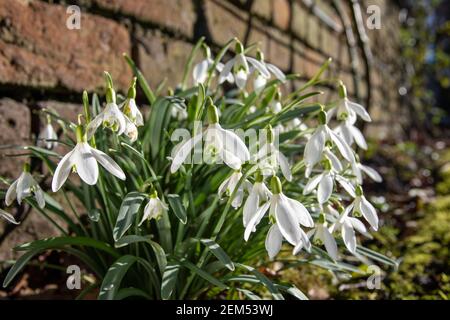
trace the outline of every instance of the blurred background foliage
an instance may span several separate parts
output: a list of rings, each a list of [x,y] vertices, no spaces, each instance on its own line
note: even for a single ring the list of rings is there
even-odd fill
[[[312,298],[321,299],[417,299],[448,300],[450,296],[450,160],[449,110],[450,90],[450,2],[441,0],[410,1],[398,1],[402,9],[399,15],[401,25],[401,54],[398,59],[401,63],[403,84],[399,89],[402,107],[410,110],[411,121],[403,142],[386,141],[382,144],[372,143],[365,155],[366,161],[378,168],[386,180],[380,185],[371,185],[372,200],[376,202],[383,218],[383,226],[373,239],[364,241],[364,245],[389,256],[397,258],[399,262],[398,270],[382,270],[381,289],[367,289],[367,276],[362,277],[355,275],[346,281],[341,281],[327,271],[306,266],[294,271],[290,270],[279,276],[293,282]],[[367,269],[368,265],[361,265],[360,269]]]

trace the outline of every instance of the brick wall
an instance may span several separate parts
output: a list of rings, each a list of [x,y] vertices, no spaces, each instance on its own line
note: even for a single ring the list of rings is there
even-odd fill
[[[46,105],[62,113],[73,116],[80,102],[82,89],[101,92],[103,84],[103,69],[111,72],[117,86],[124,91],[132,74],[122,58],[122,52],[129,54],[136,62],[151,85],[155,87],[166,78],[168,86],[176,86],[181,79],[181,69],[193,45],[203,35],[215,51],[232,37],[238,37],[245,45],[259,41],[267,59],[285,71],[299,73],[305,79],[311,77],[328,57],[335,59],[328,76],[344,79],[352,96],[369,107],[374,115],[374,123],[365,129],[375,137],[384,138],[401,130],[397,94],[399,83],[399,72],[395,62],[399,51],[398,8],[389,0],[252,0],[80,0],[76,1],[0,0],[0,144],[22,144],[32,141],[43,122],[34,111]],[[362,12],[362,20],[366,20],[366,7],[375,3],[381,10],[382,30],[358,30],[355,21],[358,12]],[[81,30],[66,29],[67,5],[81,6]],[[18,175],[20,158],[0,158],[0,174],[12,178]],[[330,99],[335,92],[324,86],[325,98]],[[2,151],[2,155],[14,153],[14,150]],[[362,11],[356,10],[359,3]]]

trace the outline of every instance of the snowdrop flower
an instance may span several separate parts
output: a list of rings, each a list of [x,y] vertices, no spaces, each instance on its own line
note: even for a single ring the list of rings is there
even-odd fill
[[[362,190],[361,186],[357,186],[355,190],[356,196],[353,202],[350,207],[354,216],[358,217],[362,215],[365,219],[376,232],[378,228],[378,224],[379,220],[375,209],[371,203],[367,200],[363,194],[363,190]]]
[[[358,116],[363,120],[367,122],[371,122],[371,118],[369,114],[364,107],[356,103],[350,101],[347,97],[347,91],[345,86],[341,81],[339,85],[339,92],[340,100],[337,105],[337,106],[328,111],[328,117],[330,118],[336,115],[337,120],[348,120],[353,125],[356,121]]]
[[[128,91],[127,98],[122,104],[121,107],[123,111],[123,114],[136,126],[143,126],[144,124],[142,113],[139,110],[136,104],[135,98],[136,96],[136,77],[134,77],[131,85]]]
[[[38,139],[38,143],[36,144],[40,147],[44,147],[50,150],[57,146],[58,143],[56,141],[52,141],[58,139],[57,133],[55,131],[51,123],[51,119],[49,115],[47,118],[47,124],[42,130],[39,134]]]
[[[234,75],[234,79],[239,89],[243,90],[246,85],[248,77],[251,72],[249,66],[249,62],[263,77],[269,78],[270,74],[265,65],[256,59],[244,55],[244,49],[241,43],[238,40],[236,43],[236,56],[227,62],[220,73],[219,78],[219,84],[220,84],[227,80],[228,81],[229,76],[232,72]]]
[[[270,102],[269,107],[269,108],[272,113],[277,114],[281,112],[283,107],[282,108],[281,99],[281,95],[280,91],[277,91],[275,94],[274,99]]]
[[[314,133],[311,136],[306,144],[304,154],[304,159],[306,167],[306,171],[305,174],[308,178],[315,164],[319,162],[325,149],[326,145],[334,143],[343,157],[351,163],[355,161],[355,158],[352,150],[346,142],[338,135],[329,128],[327,124],[327,116],[324,111],[320,111],[319,116],[320,125],[316,129]]]
[[[272,194],[266,186],[264,182],[264,176],[258,171],[256,175],[255,182],[251,188],[248,198],[244,204],[243,211],[243,224],[245,228],[256,213],[262,204],[266,203],[272,195]]]
[[[326,220],[323,212],[320,216],[319,221],[315,228],[308,232],[308,236],[313,238],[313,244],[320,246],[324,245],[326,250],[332,259],[337,260],[338,258],[338,251],[336,242],[334,238],[329,230],[326,225]]]
[[[146,206],[145,205],[143,217],[140,223],[139,222],[139,226],[142,225],[145,220],[149,219],[158,219],[164,214],[162,213],[168,212],[168,206],[162,201],[158,198],[156,190],[150,195],[150,199]]]
[[[0,210],[0,218],[2,218],[9,222],[17,225],[21,223],[17,221],[16,220],[13,215],[1,209]]]
[[[138,136],[138,130],[136,124],[133,122],[127,117],[125,117],[126,124],[126,128],[124,133],[127,135],[130,140],[130,142],[134,142],[137,140]]]
[[[240,169],[241,165],[250,159],[250,154],[244,142],[236,134],[229,130],[223,129],[218,122],[219,119],[217,109],[213,104],[211,99],[209,97],[207,116],[209,120],[209,124],[205,131],[182,143],[177,149],[173,157],[171,168],[171,172],[175,173],[186,159],[197,144],[201,142],[203,137],[205,141],[204,148],[204,160],[208,163],[217,163],[223,161],[226,165],[235,170]]]
[[[91,139],[94,135],[99,126],[102,125],[109,128],[113,131],[120,135],[124,133],[127,127],[126,121],[126,117],[119,108],[116,103],[116,98],[114,90],[108,86],[106,96],[107,100],[107,104],[104,110],[99,114],[88,124],[87,129],[87,138]]]
[[[34,179],[30,172],[30,167],[28,163],[25,163],[23,171],[19,178],[12,183],[8,189],[5,198],[5,202],[7,206],[11,205],[16,198],[20,206],[23,199],[32,195],[34,196],[40,208],[45,208],[44,192],[38,184]]]
[[[325,171],[308,180],[303,192],[304,195],[310,194],[313,190],[317,188],[317,197],[319,204],[323,204],[328,202],[334,188],[334,182],[335,180],[353,197],[355,197],[355,190],[353,186],[349,180],[335,172],[332,167],[332,162],[328,159],[324,161]]]
[[[206,58],[194,66],[192,74],[195,86],[200,83],[204,84],[208,77],[208,73],[210,68],[214,65],[214,61],[211,56],[210,48],[208,46],[204,45],[205,54]],[[223,63],[218,62],[214,70],[220,73],[224,67]],[[225,80],[230,83],[234,83],[234,78],[232,73],[229,73]]]
[[[286,82],[286,77],[285,75],[279,68],[272,64],[264,62],[264,56],[263,54],[259,49],[256,54],[256,59],[262,63],[267,69],[267,70],[282,82]],[[254,89],[256,93],[256,94],[260,94],[264,88],[270,76],[268,77],[262,74],[255,68],[254,70],[255,76],[253,84]]]
[[[81,125],[76,128],[77,143],[73,150],[66,154],[59,163],[55,171],[52,183],[52,188],[53,192],[58,191],[66,181],[73,168],[76,171],[82,180],[89,185],[95,185],[98,179],[98,162],[109,172],[121,180],[125,180],[125,174],[115,161],[103,152],[91,147],[87,142],[87,137],[83,133],[83,129]]]
[[[289,164],[288,159],[280,152],[278,147],[274,143],[274,133],[271,126],[266,129],[267,133],[267,142],[261,147],[256,156],[255,160],[258,161],[258,166],[262,171],[264,176],[274,175],[278,169],[279,166],[286,180],[291,181],[292,179],[292,175]]]
[[[334,223],[330,229],[331,233],[339,229],[340,229],[341,233],[344,243],[347,248],[352,254],[356,254],[356,249],[357,243],[355,230],[366,236],[367,236],[367,229],[361,221],[356,218],[348,216],[352,208],[353,207],[347,207],[343,212],[339,219]]]
[[[334,133],[335,132],[344,139],[344,140],[350,147],[355,142],[361,149],[366,150],[368,149],[367,143],[361,131],[349,120],[344,120],[334,129]]]
[[[259,208],[256,213],[249,222],[246,227],[244,235],[244,239],[247,241],[250,235],[255,229],[257,225],[265,214],[268,209],[270,219],[275,222],[276,227],[271,227],[266,239],[266,248],[271,259],[279,252],[283,238],[296,247],[293,252],[298,252],[296,249],[304,247],[309,251],[312,246],[307,235],[302,229],[300,225],[307,227],[313,227],[314,223],[307,209],[299,202],[293,199],[286,197],[282,192],[281,183],[278,177],[272,176],[271,183],[273,194],[271,200]]]
[[[218,190],[218,195],[221,197],[225,193],[229,198],[233,194],[242,176],[241,169],[234,171],[232,175],[223,181]],[[231,204],[233,208],[238,209],[242,204],[244,196],[244,191],[246,188],[249,189],[249,181],[244,181],[238,188],[234,197]]]
[[[352,168],[352,170],[356,178],[356,182],[359,184],[363,184],[363,177],[362,173],[364,173],[374,181],[379,183],[383,181],[383,179],[379,173],[374,169],[368,166],[364,165],[357,161],[356,161],[351,164]]]

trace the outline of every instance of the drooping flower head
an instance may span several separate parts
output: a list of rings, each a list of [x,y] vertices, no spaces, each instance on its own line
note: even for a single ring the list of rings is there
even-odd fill
[[[207,116],[209,124],[204,132],[200,133],[184,142],[178,147],[174,155],[171,167],[172,174],[177,171],[189,155],[194,147],[204,139],[205,140],[203,152],[205,162],[210,164],[222,162],[234,170],[238,170],[246,161],[250,160],[250,154],[244,142],[236,134],[229,130],[223,129],[219,123],[219,117],[216,108],[212,102],[211,98],[208,98],[208,103]]]
[[[264,54],[259,49],[256,54],[256,58],[260,63],[264,65],[269,72],[282,82],[286,82],[286,76],[279,68],[272,64],[268,63],[264,61]],[[253,72],[255,76],[254,78],[253,87],[256,93],[257,94],[261,93],[270,77],[266,77],[266,75],[261,73],[257,68],[251,68],[251,72]]]
[[[144,212],[143,217],[139,225],[143,225],[142,224],[145,220],[154,219],[159,219],[163,214],[163,213],[168,211],[168,206],[162,201],[159,198],[156,191],[154,191],[150,194],[150,198],[147,204],[144,209]]]
[[[105,108],[88,124],[86,132],[88,139],[91,139],[100,125],[109,128],[118,135],[120,135],[124,133],[127,127],[125,116],[119,108],[116,102],[116,94],[114,89],[113,89],[111,77],[107,73],[106,76],[107,80],[106,99],[107,103]]]
[[[37,144],[40,147],[44,147],[50,150],[57,146],[57,142],[58,136],[51,123],[51,117],[47,115],[47,123],[44,128],[43,128],[39,134]]]
[[[304,159],[306,168],[305,174],[308,178],[314,166],[321,160],[323,152],[326,150],[326,146],[335,145],[344,159],[351,163],[355,161],[354,153],[348,144],[338,135],[327,126],[327,115],[322,109],[319,113],[319,125],[306,144],[304,154]]]
[[[202,47],[204,50],[205,59],[204,59],[194,66],[192,74],[195,86],[200,83],[204,84],[208,77],[208,73],[210,72],[210,68],[214,65],[214,61],[211,55],[211,52],[209,47],[203,43]],[[218,62],[213,72],[216,71],[220,73],[224,67],[223,63]],[[225,80],[230,83],[234,83],[234,77],[232,73],[229,73]]]
[[[294,246],[294,255],[302,248],[310,251],[311,245],[308,237],[299,225],[307,227],[313,227],[314,223],[308,211],[299,201],[289,198],[283,194],[281,184],[279,177],[273,176],[271,182],[272,195],[270,201],[259,208],[247,225],[243,239],[248,240],[251,233],[255,231],[256,227],[269,209],[269,217],[276,227],[271,227],[266,239],[266,249],[272,259],[280,250],[283,238],[287,240],[290,244]]]
[[[143,117],[141,113],[136,104],[135,97],[136,99],[136,77],[134,77],[127,94],[127,99],[121,104],[121,108],[125,116],[136,126],[143,126],[144,124]]]
[[[249,62],[264,78],[269,78],[270,74],[265,65],[256,59],[245,55],[244,52],[245,51],[242,43],[236,40],[236,44],[235,49],[236,55],[224,65],[223,69],[220,74],[219,79],[219,84],[223,83],[224,81],[228,81],[229,75],[231,73],[233,73],[235,82],[239,89],[243,90],[245,87],[249,76],[251,72],[249,65]]]
[[[76,129],[77,144],[75,145],[74,149],[65,155],[59,163],[55,171],[52,182],[52,188],[53,192],[58,191],[66,181],[71,171],[75,171],[83,181],[89,185],[96,185],[98,178],[98,162],[109,172],[121,180],[125,180],[125,174],[115,161],[105,153],[92,147],[88,144],[86,135],[84,134],[82,125],[78,125]]]
[[[45,208],[44,192],[38,184],[34,179],[30,172],[30,166],[27,162],[24,166],[23,171],[19,178],[12,183],[8,189],[5,198],[5,203],[7,206],[11,205],[16,198],[19,206],[24,198],[34,195],[35,198],[40,208]]]

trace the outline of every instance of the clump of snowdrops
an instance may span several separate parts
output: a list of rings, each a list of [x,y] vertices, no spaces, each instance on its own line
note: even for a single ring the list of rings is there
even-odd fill
[[[6,287],[32,258],[46,250],[60,250],[76,257],[89,273],[83,277],[84,289],[80,291],[80,299],[91,290],[98,290],[100,299],[122,299],[126,298],[169,299],[220,297],[257,299],[269,295],[280,300],[287,294],[306,300],[301,291],[288,283],[275,283],[264,271],[275,261],[278,270],[311,264],[328,270],[340,279],[351,274],[364,275],[362,265],[381,263],[393,266],[395,262],[358,244],[357,232],[367,237],[379,227],[378,213],[366,197],[362,186],[365,176],[380,183],[383,179],[375,170],[360,163],[356,148],[367,149],[365,138],[357,126],[358,120],[370,122],[371,118],[364,107],[348,99],[345,84],[335,79],[322,79],[330,61],[326,61],[314,77],[293,92],[282,95],[283,88],[299,75],[286,75],[277,67],[266,62],[256,44],[246,48],[236,39],[232,39],[214,58],[202,38],[194,47],[184,70],[182,83],[174,90],[164,88],[164,84],[153,91],[131,59],[124,56],[135,74],[125,95],[116,94],[112,77],[105,72],[106,88],[103,104],[97,95],[83,94],[83,106],[76,124],[62,118],[49,108],[41,111],[47,123],[37,140],[37,146],[26,146],[27,156],[38,158],[49,172],[51,183],[47,183],[38,173],[31,172],[28,161],[17,180],[13,181],[4,195],[6,205],[27,203],[59,229],[62,236],[30,242],[13,249],[25,252],[11,268],[4,282]],[[321,92],[315,89],[325,84],[335,86],[339,93],[338,101],[318,103]],[[0,216],[12,223],[19,223],[5,208]],[[147,101],[136,102],[137,86]],[[62,127],[62,135],[56,135],[56,126]]]

